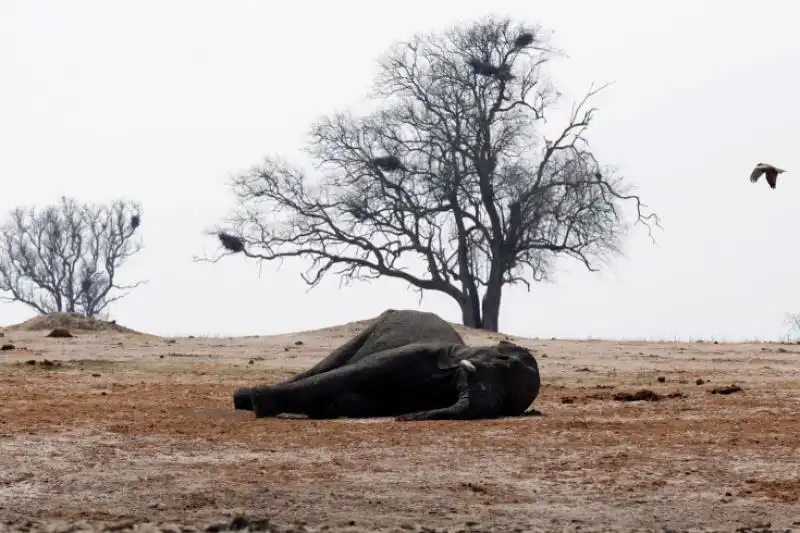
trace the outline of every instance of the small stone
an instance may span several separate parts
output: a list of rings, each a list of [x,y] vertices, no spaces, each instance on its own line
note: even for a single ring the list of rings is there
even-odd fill
[[[96,378],[101,377],[101,374],[99,373],[92,373],[91,375]]]
[[[666,377],[662,376],[659,376],[657,379],[659,383],[665,383],[666,381]]]
[[[217,533],[226,530],[228,526],[228,524],[224,522],[220,522],[209,525],[204,529],[208,533]]]
[[[744,391],[741,387],[735,384],[729,386],[721,387],[714,388],[711,392],[713,394],[717,394],[726,395]]]
[[[613,396],[613,400],[620,401],[630,402],[637,401],[657,401],[661,400],[662,396],[648,389],[641,389],[634,393],[622,392],[618,393]]]
[[[13,350],[16,348],[15,345],[8,343],[4,344],[0,347],[0,350],[4,351],[8,351]]]
[[[296,340],[294,344],[299,346],[304,344],[305,343],[301,340],[298,340],[297,342]]]
[[[706,382],[703,379],[699,378],[698,378],[695,383],[696,383],[697,386],[702,385]]]
[[[182,533],[182,528],[175,524],[169,523],[165,524],[162,524],[160,529],[162,533]]]

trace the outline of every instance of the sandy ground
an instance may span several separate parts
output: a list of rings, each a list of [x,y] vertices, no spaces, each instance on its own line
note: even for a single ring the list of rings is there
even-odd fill
[[[357,421],[260,420],[232,409],[231,392],[236,387],[281,380],[314,363],[359,330],[357,325],[273,337],[168,339],[132,333],[76,331],[76,338],[47,338],[44,331],[6,330],[1,342],[16,346],[0,353],[0,531],[134,530],[173,533],[225,529],[238,514],[251,518],[251,530],[307,531],[736,531],[800,531],[800,345],[527,340],[511,338],[537,351],[544,390],[534,404],[545,416],[485,421],[396,422],[388,419]],[[659,401],[618,401],[614,395],[648,389],[665,396]],[[471,332],[465,338],[470,344],[493,343],[500,337]],[[731,394],[711,394],[714,388],[734,384],[744,390]]]

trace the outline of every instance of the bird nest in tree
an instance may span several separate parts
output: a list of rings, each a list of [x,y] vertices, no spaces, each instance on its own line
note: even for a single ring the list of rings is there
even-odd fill
[[[488,61],[473,56],[469,61],[474,73],[480,75],[495,78],[502,81],[509,81],[515,78],[511,72],[509,64],[494,65]]]
[[[21,330],[28,331],[51,330],[58,328],[66,329],[72,331],[114,332],[117,333],[130,333],[139,334],[139,332],[111,322],[85,316],[77,313],[59,312],[42,315],[39,315],[21,323],[7,327],[6,330]]]
[[[376,157],[372,159],[372,163],[378,167],[382,170],[387,171],[393,171],[404,170],[406,169],[401,160],[397,157],[393,155],[387,155],[385,156]]]
[[[534,35],[529,32],[524,32],[518,36],[515,40],[514,45],[515,48],[523,48],[531,44],[534,40]]]
[[[240,238],[234,235],[229,234],[224,232],[219,232],[217,235],[219,239],[222,246],[227,250],[234,253],[238,253],[244,251],[244,241]]]

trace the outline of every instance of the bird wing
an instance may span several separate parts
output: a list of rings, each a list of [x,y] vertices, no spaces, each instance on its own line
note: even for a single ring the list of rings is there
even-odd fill
[[[750,181],[754,183],[759,179],[760,175],[766,171],[766,170],[767,169],[760,165],[757,165],[753,170],[751,173],[750,177]]]
[[[776,188],[777,173],[774,169],[770,169],[765,172],[765,176],[766,180],[771,188],[774,189]]]

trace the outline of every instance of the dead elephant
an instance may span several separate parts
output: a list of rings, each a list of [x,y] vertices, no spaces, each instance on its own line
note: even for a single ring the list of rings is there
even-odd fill
[[[541,386],[538,365],[532,353],[526,348],[506,342],[493,346],[466,346],[452,327],[435,315],[410,311],[387,311],[379,316],[374,324],[311,369],[284,383],[236,390],[233,401],[238,408],[251,408],[258,419],[285,413],[296,413],[319,419],[393,416],[400,420],[472,419],[522,415],[537,397]],[[405,342],[416,333],[429,337],[439,335],[449,338]],[[392,330],[393,323],[411,326],[416,321],[429,327]],[[393,337],[397,342],[386,342]]]

